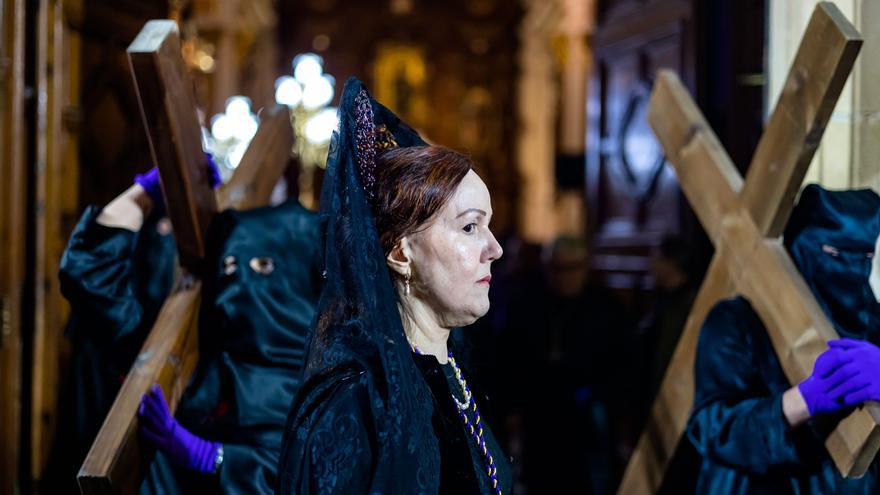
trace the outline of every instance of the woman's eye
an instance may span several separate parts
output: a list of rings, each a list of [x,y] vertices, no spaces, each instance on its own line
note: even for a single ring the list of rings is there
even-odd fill
[[[470,233],[474,232],[477,226],[477,224],[475,223],[469,223],[471,224],[467,224],[463,229],[466,233]]]

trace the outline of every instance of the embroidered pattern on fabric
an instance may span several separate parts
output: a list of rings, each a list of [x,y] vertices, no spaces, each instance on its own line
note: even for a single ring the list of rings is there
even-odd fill
[[[376,127],[370,95],[364,90],[360,90],[355,100],[356,106],[356,140],[358,169],[364,191],[368,201],[372,206],[375,202],[375,175],[376,159],[379,152],[399,147],[393,133],[383,124]]]
[[[369,203],[373,205],[375,198],[375,166],[377,151],[375,143],[375,127],[373,110],[368,93],[362,89],[355,98],[356,116],[356,134],[355,138],[357,151],[358,168],[365,194]]]

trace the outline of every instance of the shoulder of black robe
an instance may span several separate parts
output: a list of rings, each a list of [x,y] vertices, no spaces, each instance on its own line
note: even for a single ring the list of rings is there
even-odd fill
[[[209,232],[209,248],[206,259],[200,318],[200,359],[198,369],[180,404],[177,419],[195,434],[224,444],[224,459],[217,482],[206,476],[194,476],[171,466],[158,456],[142,489],[142,493],[187,493],[193,491],[209,491],[227,494],[252,494],[271,493],[274,489],[284,424],[291,401],[300,385],[305,352],[306,335],[313,320],[320,287],[318,217],[293,199],[280,205],[243,211],[228,210],[216,215]]]
[[[371,397],[376,392],[365,370],[354,365],[349,367],[339,366],[327,371],[327,376],[307,382],[298,395],[287,424],[276,493],[317,494],[349,494],[368,493],[379,442]],[[295,439],[289,438],[291,434],[297,435]]]
[[[418,134],[370,97],[362,83],[352,78],[345,85],[340,106],[339,130],[333,135],[321,197],[321,213],[326,281],[321,294],[315,328],[310,340],[303,385],[291,409],[282,449],[277,494],[320,493],[302,480],[313,467],[323,462],[305,455],[314,453],[311,436],[316,419],[316,405],[353,373],[359,374],[366,387],[370,433],[376,444],[369,466],[338,465],[338,469],[369,470],[361,485],[350,487],[350,493],[407,494],[438,493],[440,462],[437,441],[431,425],[432,407],[429,390],[413,360],[403,332],[395,293],[362,181],[371,182],[378,139],[390,137],[401,147],[425,144]],[[333,458],[346,452],[325,451],[323,455]],[[343,442],[331,442],[334,448],[347,449]]]
[[[111,343],[128,336],[140,328],[150,326],[155,318],[162,303],[169,293],[173,284],[176,250],[172,235],[160,235],[157,230],[158,216],[152,215],[147,218],[139,232],[101,225],[96,222],[102,208],[88,206],[71,235],[60,262],[59,278],[62,294],[71,304],[71,314],[77,325],[68,331],[90,336],[103,343]],[[143,342],[144,334],[139,336],[139,342]]]
[[[101,225],[96,221],[102,210],[95,206],[88,206],[72,233],[61,259],[59,277],[62,294],[70,302],[71,312],[65,333],[71,344],[70,369],[65,371],[71,381],[61,392],[59,408],[59,430],[45,478],[41,483],[49,493],[67,493],[75,490],[75,476],[114,399],[123,378],[143,342],[172,286],[176,261],[176,249],[172,235],[163,235],[157,231],[158,215],[147,217],[139,232]]]
[[[795,430],[789,429],[781,410],[781,396],[791,385],[785,377],[763,324],[747,301],[738,299],[719,303],[708,315],[699,337],[695,367],[695,403],[688,425],[689,438],[704,458],[698,486],[700,493],[773,493],[784,492],[819,493],[874,493],[878,488],[878,462],[874,463],[865,477],[859,480],[843,480],[825,450],[822,441],[845,413],[820,417]],[[841,335],[877,341],[879,330],[876,324],[880,309],[869,289],[867,282],[874,242],[880,230],[880,197],[868,190],[833,192],[809,185],[803,192],[785,232],[786,247],[825,312]]]

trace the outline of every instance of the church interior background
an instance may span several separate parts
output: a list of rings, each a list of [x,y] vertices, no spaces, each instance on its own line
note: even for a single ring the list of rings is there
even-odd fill
[[[470,335],[486,380],[504,384],[518,334],[517,320],[552,327],[563,323],[542,316],[559,309],[566,286],[607,297],[621,318],[597,323],[588,306],[559,321],[581,321],[571,356],[559,358],[565,373],[583,374],[576,402],[559,417],[588,418],[587,447],[570,453],[590,462],[582,484],[589,493],[614,493],[641,431],[652,398],[713,250],[683,195],[645,116],[656,70],[669,67],[680,75],[738,168],[744,174],[816,1],[772,0],[200,0],[4,0],[0,6],[0,298],[0,494],[42,493],[56,435],[60,397],[69,379],[70,347],[64,332],[70,310],[59,289],[58,266],[67,240],[85,206],[106,204],[152,164],[125,50],[147,20],[170,18],[179,22],[183,55],[192,78],[206,142],[228,177],[255,132],[261,109],[277,102],[288,106],[297,138],[284,179],[273,194],[277,201],[296,196],[305,206],[317,210],[323,169],[342,85],[350,75],[362,79],[380,100],[431,141],[471,154],[493,197],[493,230],[506,249],[492,293],[493,310]],[[834,0],[865,38],[865,45],[835,110],[806,180],[834,188],[869,187],[880,192],[880,57],[864,56],[880,49],[880,3],[870,0]],[[503,399],[511,384],[497,386],[500,435],[526,471],[544,453],[529,440],[529,422]],[[518,363],[555,376],[553,330]],[[669,478],[669,491],[691,479],[686,452],[682,452],[681,472]],[[531,477],[519,471],[517,482],[522,493],[544,493]],[[585,249],[555,249],[560,239],[583,241]],[[521,300],[532,301],[525,317],[516,306]]]

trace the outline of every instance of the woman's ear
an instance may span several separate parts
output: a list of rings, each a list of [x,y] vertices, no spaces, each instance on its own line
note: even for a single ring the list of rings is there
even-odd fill
[[[402,237],[391,250],[386,258],[386,262],[390,269],[402,277],[412,273],[411,257],[411,253],[407,237]]]

